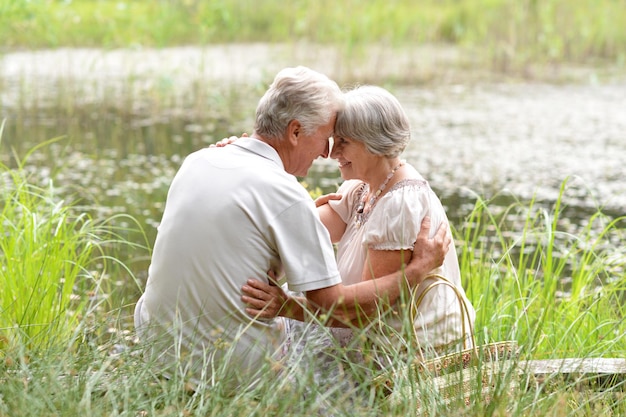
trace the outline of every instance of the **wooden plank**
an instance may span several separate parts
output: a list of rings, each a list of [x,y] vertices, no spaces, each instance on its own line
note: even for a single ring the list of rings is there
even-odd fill
[[[565,358],[563,359],[557,359],[535,360],[521,361],[519,365],[522,371],[528,373],[537,375],[558,374],[578,374],[585,375],[589,374],[600,375],[606,374],[615,375],[622,375],[626,374],[626,359],[620,358]]]
[[[532,360],[521,361],[518,368],[522,374],[526,374],[529,377],[524,379],[526,385],[533,384],[539,384],[549,389],[551,382],[561,387],[564,382],[570,389],[585,390],[598,390],[602,391],[615,389],[622,390],[626,389],[626,359],[618,358],[567,358],[563,359]]]

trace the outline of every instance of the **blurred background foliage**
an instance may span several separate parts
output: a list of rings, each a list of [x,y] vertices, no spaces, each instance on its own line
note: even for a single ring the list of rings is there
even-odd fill
[[[458,45],[486,58],[496,66],[503,67],[516,62],[609,62],[623,64],[626,56],[626,2],[621,0],[347,0],[340,1],[326,0],[224,0],[218,1],[186,0],[0,0],[0,44],[5,49],[27,48],[86,47],[123,48],[261,42],[265,43],[306,42],[339,45],[348,51],[365,45],[380,44],[394,47],[441,43]]]

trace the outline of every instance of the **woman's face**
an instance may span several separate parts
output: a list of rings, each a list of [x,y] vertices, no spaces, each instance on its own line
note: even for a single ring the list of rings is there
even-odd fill
[[[379,157],[369,152],[362,142],[347,138],[334,136],[334,142],[330,156],[338,161],[341,174],[344,180],[355,179],[366,181],[368,172],[372,166]]]

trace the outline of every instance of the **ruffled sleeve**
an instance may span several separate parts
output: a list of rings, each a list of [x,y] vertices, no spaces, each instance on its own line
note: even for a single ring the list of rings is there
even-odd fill
[[[343,195],[342,200],[333,200],[329,201],[329,204],[333,210],[337,213],[346,224],[350,222],[351,216],[353,215],[355,208],[358,203],[360,191],[364,183],[358,180],[346,180],[339,188],[336,192]]]
[[[366,230],[363,236],[363,244],[370,249],[379,250],[412,250],[423,219],[426,214],[430,215],[433,227],[431,231],[431,236],[443,219],[433,217],[431,190],[425,181],[408,180],[403,183],[399,183],[379,200],[366,223]],[[435,214],[440,210],[434,210]]]

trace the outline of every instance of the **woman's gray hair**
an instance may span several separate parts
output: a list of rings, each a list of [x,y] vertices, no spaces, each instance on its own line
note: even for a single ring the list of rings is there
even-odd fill
[[[323,125],[329,122],[336,112],[343,106],[343,93],[336,83],[324,75],[306,67],[299,66],[294,68],[285,68],[279,72],[257,106],[254,130],[264,138],[279,139],[283,137],[289,123],[293,120],[299,121],[305,134],[310,134]]]
[[[407,115],[396,97],[382,87],[364,85],[357,87],[344,94],[344,107],[339,111],[335,127],[335,137],[343,137],[362,142],[370,153],[391,158],[399,156],[404,150],[410,140],[410,126]]]

